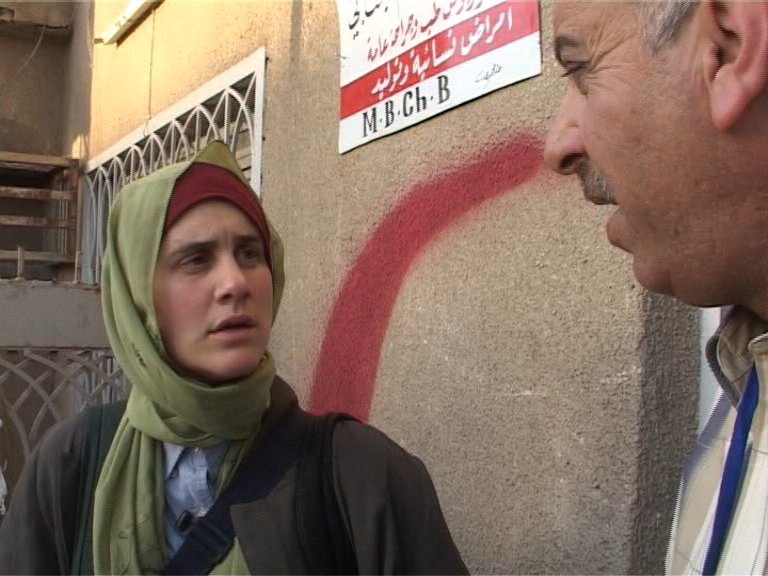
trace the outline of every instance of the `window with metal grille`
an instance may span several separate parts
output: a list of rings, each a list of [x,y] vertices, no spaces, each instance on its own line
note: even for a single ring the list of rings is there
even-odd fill
[[[106,239],[106,225],[110,207],[120,189],[128,183],[168,164],[186,160],[207,143],[216,139],[225,141],[235,153],[239,163],[257,194],[261,194],[261,151],[264,85],[265,52],[262,48],[244,60],[207,83],[170,108],[151,119],[144,128],[137,130],[88,163],[85,177],[81,180],[83,188],[82,229],[81,279],[84,283],[95,284],[99,282],[102,260]]]

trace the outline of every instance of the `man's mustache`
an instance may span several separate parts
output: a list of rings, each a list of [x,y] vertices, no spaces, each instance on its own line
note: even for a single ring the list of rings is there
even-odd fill
[[[586,198],[590,201],[598,205],[609,204],[616,204],[613,193],[607,181],[595,170],[588,163],[581,163],[577,168],[577,175],[581,183]]]

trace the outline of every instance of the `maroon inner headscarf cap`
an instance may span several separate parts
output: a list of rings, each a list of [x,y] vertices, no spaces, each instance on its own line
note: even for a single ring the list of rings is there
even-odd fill
[[[253,222],[259,233],[264,244],[268,266],[272,271],[271,241],[265,214],[253,191],[239,178],[224,168],[206,163],[193,163],[176,181],[166,215],[164,227],[164,234],[172,227],[187,210],[203,201],[217,199],[227,201],[235,205]]]

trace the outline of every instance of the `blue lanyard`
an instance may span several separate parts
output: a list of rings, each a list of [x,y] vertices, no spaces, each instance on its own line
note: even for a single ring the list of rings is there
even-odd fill
[[[708,549],[702,574],[706,576],[715,574],[717,569],[740,489],[741,479],[748,436],[755,410],[757,405],[759,392],[757,374],[753,366],[745,392],[739,404],[730,446],[727,454],[721,482],[710,544]]]

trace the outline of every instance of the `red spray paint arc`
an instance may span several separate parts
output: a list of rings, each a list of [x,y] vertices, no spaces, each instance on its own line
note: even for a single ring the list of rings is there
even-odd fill
[[[422,251],[440,234],[487,201],[511,192],[534,177],[542,167],[541,145],[538,139],[530,137],[518,137],[513,140],[491,149],[475,160],[428,183],[417,185],[383,220],[370,237],[344,281],[331,313],[317,364],[308,407],[312,412],[345,411],[364,421],[369,418],[383,342],[398,294],[410,268]]]

